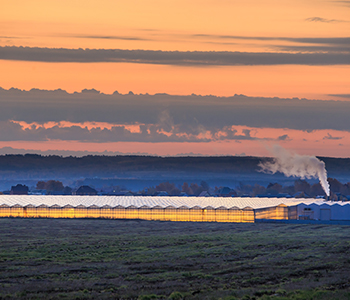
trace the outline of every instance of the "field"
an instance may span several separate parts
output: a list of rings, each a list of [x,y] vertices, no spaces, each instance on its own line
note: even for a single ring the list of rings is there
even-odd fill
[[[36,219],[0,218],[0,299],[174,299],[220,299],[224,300],[241,299],[350,299],[350,226],[328,225],[257,224],[169,222],[128,220],[76,219]]]

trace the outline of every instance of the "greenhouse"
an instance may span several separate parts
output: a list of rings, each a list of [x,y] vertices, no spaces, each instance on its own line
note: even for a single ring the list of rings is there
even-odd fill
[[[231,198],[209,197],[169,197],[103,196],[47,196],[25,195],[0,195],[0,217],[56,218],[98,218],[121,219],[134,219],[176,221],[209,222],[254,222],[258,219],[274,219],[279,220],[298,219],[305,212],[304,208],[314,205],[319,206],[320,204],[315,204],[314,199],[264,198],[243,198],[237,197]],[[318,217],[320,213],[314,213],[313,217]]]

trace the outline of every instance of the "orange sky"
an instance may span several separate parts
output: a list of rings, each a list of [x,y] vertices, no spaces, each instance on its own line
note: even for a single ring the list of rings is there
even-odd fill
[[[0,73],[1,87],[8,89],[12,87],[29,90],[33,87],[43,89],[55,89],[60,88],[72,92],[94,88],[102,92],[110,94],[117,90],[121,93],[127,93],[131,90],[135,93],[166,93],[180,95],[188,95],[193,93],[203,95],[231,96],[235,94],[243,94],[251,96],[278,97],[295,97],[313,99],[337,99],[326,95],[331,94],[345,94],[350,93],[350,88],[348,76],[350,72],[350,66],[302,66],[298,65],[282,66],[230,66],[194,67],[156,65],[146,64],[116,63],[48,63],[9,61],[0,61],[3,68],[8,71]]]
[[[326,51],[294,47],[330,46],[331,51],[343,51],[350,53],[349,43],[341,45],[300,41],[299,38],[325,38],[348,37],[350,30],[350,4],[341,1],[297,0],[241,0],[237,1],[221,0],[168,1],[158,0],[99,1],[95,0],[46,1],[2,0],[0,14],[0,46],[20,46],[76,49],[80,48],[103,49],[130,49],[173,51],[287,52],[292,53],[303,51],[310,53]],[[316,66],[298,65],[228,66],[180,66],[127,63],[55,63],[6,60],[0,57],[0,87],[8,89],[12,87],[29,90],[33,88],[46,89],[64,89],[71,92],[94,88],[104,93],[112,93],[116,90],[122,93],[164,93],[182,95],[190,94],[227,96],[242,94],[250,96],[302,98],[328,100],[350,100],[328,94],[350,94],[350,58],[348,64]],[[144,144],[141,148],[150,153],[163,155],[190,152],[208,154],[240,154],[265,155],[264,146],[253,141],[230,142],[211,143],[182,143]],[[285,147],[309,154],[337,156],[346,156],[350,145],[350,135],[346,132],[341,140],[323,139],[329,132],[332,136],[340,133],[330,131],[308,134],[307,142],[303,141],[305,133],[285,129],[291,140],[282,142]],[[49,149],[58,148],[88,150],[133,152],[136,143],[86,144],[67,142],[2,142],[0,136],[0,145],[34,149]],[[259,134],[276,138],[282,134],[268,128],[260,128]],[[341,46],[347,49],[336,50]]]

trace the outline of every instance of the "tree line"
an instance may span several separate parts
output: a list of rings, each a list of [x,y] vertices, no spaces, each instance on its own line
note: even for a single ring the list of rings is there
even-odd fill
[[[163,182],[155,186],[147,187],[139,191],[130,191],[120,186],[106,186],[95,190],[93,186],[89,186],[97,193],[115,195],[121,195],[127,192],[134,195],[140,195],[153,196],[157,195],[184,196],[195,196],[204,195],[229,197],[236,196],[247,196],[251,197],[268,196],[314,197],[326,195],[320,183],[311,184],[305,180],[294,180],[294,185],[284,186],[278,183],[269,183],[266,187],[258,184],[253,185],[240,183],[237,187],[233,188],[220,186],[211,187],[207,182],[201,180],[200,184],[184,182],[181,186],[170,182]],[[78,189],[78,187],[73,188],[69,186],[64,186],[62,182],[57,180],[50,180],[46,181],[38,181],[35,188],[36,192],[45,192],[45,194],[55,194],[70,195],[75,193]],[[350,200],[350,182],[344,184],[334,178],[327,178],[331,192],[331,199],[338,200]]]

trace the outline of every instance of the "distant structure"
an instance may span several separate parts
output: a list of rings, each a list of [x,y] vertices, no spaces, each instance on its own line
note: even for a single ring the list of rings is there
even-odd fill
[[[220,197],[237,197],[237,194],[235,190],[228,187],[222,187],[222,188],[218,190],[217,195]]]
[[[199,197],[210,197],[211,196],[208,191],[202,191],[199,195]]]
[[[10,194],[13,195],[28,195],[28,190],[29,190],[28,186],[20,184],[15,185],[17,186],[12,186],[11,189]]]
[[[89,186],[85,185],[81,186],[80,186],[76,192],[76,195],[97,195],[97,191]]]

